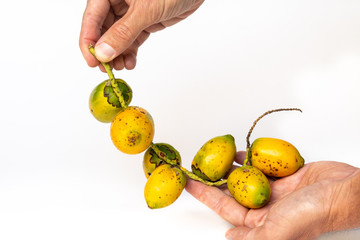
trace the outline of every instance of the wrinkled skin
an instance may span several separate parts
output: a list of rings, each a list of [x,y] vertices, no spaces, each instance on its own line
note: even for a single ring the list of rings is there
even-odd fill
[[[237,203],[235,199],[231,197],[226,187],[220,188],[210,187],[195,181],[188,181],[186,190],[234,226],[226,234],[227,239],[276,239],[280,240],[291,239],[314,239],[322,233],[326,232],[360,227],[360,212],[359,208],[360,184],[360,170],[347,164],[338,162],[319,162],[309,163],[292,175],[275,181],[271,180],[272,194],[269,204],[262,208],[249,210]],[[238,152],[236,161],[241,164],[245,157],[245,152]]]

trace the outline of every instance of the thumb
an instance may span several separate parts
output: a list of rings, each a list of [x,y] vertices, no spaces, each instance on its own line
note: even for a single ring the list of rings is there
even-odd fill
[[[130,8],[129,11],[120,19],[111,26],[103,35],[97,42],[95,46],[95,54],[97,59],[102,62],[109,62],[118,56],[123,52],[135,41],[138,36],[147,26],[146,22],[143,15],[137,14],[134,12],[130,12]]]

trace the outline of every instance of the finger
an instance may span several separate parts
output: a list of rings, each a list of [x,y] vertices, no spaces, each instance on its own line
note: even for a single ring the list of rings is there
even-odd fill
[[[247,240],[268,239],[279,239],[277,240],[286,239],[294,239],[292,238],[284,238],[284,236],[279,237],[279,233],[275,227],[276,227],[275,225],[272,229],[272,233],[271,230],[269,233],[269,228],[263,226],[254,228],[252,228],[240,226],[240,227],[233,228],[227,231],[226,233],[226,237],[228,240],[239,239]]]
[[[289,176],[281,178],[271,183],[272,191],[272,199],[276,201],[277,200],[283,198],[290,193],[291,193],[297,189],[297,188],[302,187],[300,184],[304,176],[308,169],[308,165],[306,165],[293,174]]]
[[[255,238],[252,238],[249,236],[252,230],[251,228],[241,226],[239,227],[233,228],[227,231],[225,236],[227,240],[244,239],[249,239],[253,240]]]
[[[269,211],[273,206],[277,202],[279,201],[298,188],[300,182],[304,175],[307,170],[306,164],[304,167],[295,173],[287,177],[282,178],[275,181],[269,179],[271,186],[271,195],[269,203],[265,206],[259,209],[253,210],[248,213],[246,218],[244,224],[249,227],[256,227],[261,226],[264,222],[267,216]]]
[[[95,44],[101,35],[101,31],[102,25],[104,21],[108,14],[110,6],[108,0],[88,0],[87,5],[83,17],[80,35],[79,41],[79,45],[82,53],[87,63],[90,67],[94,67],[98,66],[99,62],[89,51],[88,47],[91,44],[95,45]]]
[[[135,68],[137,59],[136,58],[136,54],[132,53],[129,53],[124,55],[124,65],[127,70],[131,70]]]
[[[98,66],[101,71],[105,73],[106,73],[106,71],[103,65],[101,64],[98,65]]]
[[[107,71],[106,71],[104,66],[100,63],[99,65],[98,65],[100,70],[105,73],[107,73]],[[109,62],[108,64],[109,64],[111,69],[113,69],[113,62]]]
[[[113,12],[111,11],[109,11],[107,17],[105,19],[101,28],[101,35],[103,35],[112,25],[116,20],[115,21],[115,16]]]
[[[204,1],[197,1],[196,3],[191,6],[189,10],[177,16],[152,25],[150,27],[146,28],[146,31],[151,32],[153,33],[164,29],[164,28],[172,26],[188,17],[190,15],[194,13],[200,6],[203,2]]]
[[[238,151],[235,156],[234,162],[239,164],[243,165],[244,159],[245,161],[246,153],[248,152],[244,151]],[[234,164],[225,176],[224,178],[228,178],[228,177],[232,171],[233,171],[240,166],[236,164]]]
[[[116,1],[116,4],[114,1],[110,1],[112,2],[112,7],[113,11],[117,17],[121,18],[128,10],[129,7],[127,3],[125,3],[127,2],[123,0],[121,1]]]
[[[129,47],[129,48],[124,51],[122,55],[123,55],[124,65],[126,69],[131,70],[135,68],[137,60],[137,55],[138,49],[145,41],[149,36],[150,35],[148,32],[142,31],[144,32],[141,32],[135,41]]]
[[[133,10],[133,12],[130,7],[128,12],[120,19],[111,26],[108,31],[104,33],[104,34],[95,45],[95,54],[97,58],[101,61],[105,62],[109,62],[122,53],[132,44],[147,26],[146,17]]]
[[[224,193],[219,189],[215,187],[211,187],[201,183],[193,180],[189,180],[186,186],[186,190],[198,200],[203,203],[223,218],[227,221],[235,226],[243,225],[245,217],[248,211],[248,209],[242,206],[233,198]]]
[[[279,240],[292,239],[313,239],[305,233],[301,234],[301,238],[298,231],[299,227],[293,227],[293,224],[289,226],[284,227],[274,223],[269,222],[268,226],[265,224],[259,227],[253,228],[245,227],[241,226],[239,227],[233,228],[227,231],[226,236],[227,240],[240,239],[246,240],[269,239],[275,239]]]
[[[119,70],[125,69],[124,68],[124,57],[122,54],[113,60],[114,64],[114,69]]]
[[[155,24],[154,24],[146,28],[145,31],[150,33],[154,33],[158,31],[163,30],[165,28],[167,28],[161,23],[157,23]]]
[[[235,162],[239,163],[239,164],[243,165],[244,161],[246,157],[246,153],[248,152],[245,151],[239,151],[238,153],[237,151],[235,158]]]
[[[225,175],[225,176],[222,178],[227,179],[232,172],[237,168],[240,166],[236,164],[233,164],[230,169]]]

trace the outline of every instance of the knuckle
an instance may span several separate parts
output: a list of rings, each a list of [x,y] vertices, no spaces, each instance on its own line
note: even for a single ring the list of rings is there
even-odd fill
[[[135,39],[133,43],[133,47],[135,48],[139,48],[141,44],[139,41],[139,39]]]
[[[87,12],[84,16],[84,20],[82,20],[91,24],[95,24],[94,25],[98,26],[98,29],[96,30],[100,30],[101,27],[99,26],[102,24],[99,24],[103,21],[102,17],[92,12]]]
[[[134,37],[134,34],[131,28],[125,24],[123,23],[122,23],[118,25],[113,29],[113,35],[114,35],[116,39],[120,39],[128,42],[132,41]]]
[[[206,203],[208,200],[210,196],[211,198],[211,194],[207,188],[203,188],[199,194],[199,197],[198,197],[201,202]]]
[[[229,198],[226,196],[222,196],[224,197],[221,197],[217,203],[216,203],[214,207],[214,211],[221,216],[223,216],[227,214],[226,207],[229,203]]]

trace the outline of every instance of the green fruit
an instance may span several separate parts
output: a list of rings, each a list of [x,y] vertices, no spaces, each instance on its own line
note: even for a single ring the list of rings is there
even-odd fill
[[[122,110],[120,103],[118,98],[114,92],[112,87],[110,84],[109,80],[106,80],[101,83],[91,92],[89,100],[89,107],[92,114],[98,121],[106,123],[110,123],[116,115],[116,114]],[[123,95],[125,101],[128,106],[131,101],[132,97],[132,91],[128,84],[124,80],[120,79],[116,79],[118,85]]]
[[[152,148],[148,148],[144,155],[143,162],[143,169],[146,177],[148,178],[155,169],[156,168],[161,165],[165,163],[162,159],[158,157],[154,150]],[[168,144],[164,143],[156,143],[158,144],[153,144],[155,145],[162,151],[171,162],[178,165],[179,167],[181,164],[181,158],[179,152],[172,146]]]
[[[236,200],[242,205],[248,208],[258,208],[262,207],[269,201],[271,192],[270,183],[266,177],[261,171],[256,168],[252,166],[243,166],[236,169],[229,175],[228,179],[227,184],[229,191]]]
[[[236,148],[234,138],[233,136],[228,134],[229,135],[219,136],[211,139],[202,146],[195,156],[192,163],[192,171],[198,176],[205,180],[210,181],[216,181],[224,177],[227,172],[231,169],[235,156],[236,152]]]
[[[149,208],[153,209],[162,208],[170,205],[177,200],[177,199],[181,194],[186,184],[186,178],[183,172],[179,169],[177,167],[166,164],[163,164],[155,169],[148,179],[144,191],[144,196],[147,204]]]

